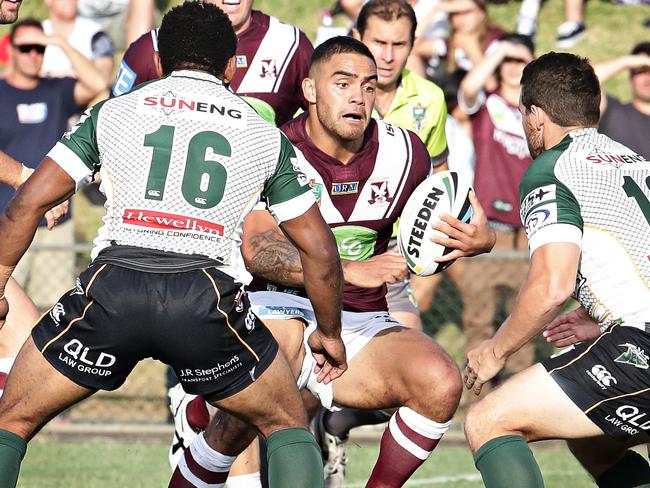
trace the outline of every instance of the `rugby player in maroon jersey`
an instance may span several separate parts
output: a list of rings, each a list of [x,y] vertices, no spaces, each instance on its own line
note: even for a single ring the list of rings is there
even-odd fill
[[[282,127],[295,146],[302,151],[309,165],[301,168],[311,182],[323,215],[337,237],[340,253],[344,251],[343,241],[356,239],[366,252],[363,260],[343,259],[346,284],[342,322],[349,368],[345,376],[327,385],[315,381],[313,364],[303,346],[313,320],[310,302],[304,296],[302,270],[292,245],[273,223],[271,215],[265,210],[251,212],[244,225],[242,250],[248,269],[259,279],[249,296],[257,315],[261,317],[279,342],[301,386],[305,386],[329,408],[336,405],[370,409],[390,409],[393,414],[382,438],[380,454],[367,485],[372,488],[401,486],[428,457],[446,431],[460,399],[460,380],[457,366],[435,341],[420,331],[406,328],[389,316],[385,299],[386,284],[403,278],[408,270],[404,258],[385,252],[393,226],[410,193],[430,172],[430,158],[423,144],[414,133],[371,119],[376,83],[376,65],[370,51],[360,42],[348,37],[336,37],[317,47],[312,59],[309,77],[303,81],[303,91],[309,104],[307,113]],[[472,196],[474,216],[469,225],[448,216],[435,227],[447,236],[435,241],[453,248],[449,260],[489,251],[494,243],[494,235],[477,200]],[[256,434],[242,423],[219,412],[219,418],[185,450],[183,468],[205,472],[224,470],[223,466],[212,465],[208,445],[218,438],[232,439],[232,452],[239,452]],[[377,198],[379,187],[373,183],[387,183],[388,195]],[[171,484],[173,488],[193,486],[189,484]]]
[[[301,81],[308,75],[309,60],[313,51],[313,47],[305,34],[295,27],[281,22],[276,18],[252,9],[253,0],[209,0],[205,3],[211,3],[219,7],[229,16],[238,38],[238,44],[236,56],[236,72],[230,86],[237,94],[255,98],[261,102],[255,104],[257,110],[272,113],[277,124],[281,125],[291,119],[298,109],[306,107],[300,86]],[[153,54],[157,49],[157,28],[143,35],[128,47],[121,64],[112,91],[115,97],[131,90],[135,85],[158,77]]]

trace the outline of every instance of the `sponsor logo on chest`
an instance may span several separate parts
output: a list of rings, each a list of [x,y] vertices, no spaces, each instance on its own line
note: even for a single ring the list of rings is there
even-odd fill
[[[236,68],[247,68],[248,66],[248,61],[246,56],[244,55],[237,55],[236,58]]]
[[[354,194],[358,193],[359,189],[359,181],[354,181],[351,182],[332,183],[332,188],[331,193],[334,197],[334,195],[341,195]]]

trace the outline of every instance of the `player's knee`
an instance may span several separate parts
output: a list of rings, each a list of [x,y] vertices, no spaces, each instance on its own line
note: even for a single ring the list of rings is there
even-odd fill
[[[459,370],[457,366],[450,358],[444,357],[438,357],[424,368],[420,370],[419,378],[417,382],[415,394],[411,397],[417,402],[420,399],[429,405],[433,418],[440,421],[448,420],[455,412],[459,404],[462,392],[462,384]]]
[[[5,402],[0,402],[0,429],[8,431],[26,439],[30,439],[40,425],[38,420],[30,418],[23,409]]]
[[[515,415],[508,411],[505,405],[491,401],[491,397],[489,396],[484,399],[472,405],[466,415],[464,429],[470,447],[474,452],[482,445],[489,440],[500,436],[513,434],[522,435],[520,431],[516,429],[512,422]]]

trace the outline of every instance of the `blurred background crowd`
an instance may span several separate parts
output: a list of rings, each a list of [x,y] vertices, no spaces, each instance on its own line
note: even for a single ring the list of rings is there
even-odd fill
[[[463,350],[492,335],[492,327],[501,322],[526,272],[527,243],[518,215],[518,183],[531,161],[518,112],[519,79],[526,63],[548,50],[568,50],[591,58],[603,87],[600,130],[650,159],[650,0],[521,0],[409,0],[418,21],[414,34],[405,37],[396,29],[356,23],[365,0],[311,1],[255,0],[253,8],[300,28],[315,45],[334,35],[355,35],[368,45],[377,61],[379,78],[375,116],[417,132],[429,148],[434,165],[446,158],[449,169],[471,174],[478,197],[499,237],[494,253],[455,264],[440,276],[412,282],[425,331],[438,335],[440,342],[461,362]],[[50,148],[88,106],[110,95],[127,46],[156,27],[163,13],[177,2],[173,0],[26,0],[21,9],[18,27],[2,26],[0,38],[0,149],[28,166],[36,167]],[[74,198],[71,212],[53,231],[39,230],[31,249],[14,274],[40,309],[49,308],[64,291],[74,286],[74,275],[87,264],[87,254],[102,214],[102,196],[92,187]],[[143,418],[131,418],[143,423],[165,417],[164,375],[158,365],[142,365],[150,370],[132,376],[119,394],[155,407],[140,409]],[[510,367],[512,372],[532,363],[536,355],[546,354],[550,348],[541,342],[522,351]],[[107,420],[106,410],[78,406],[79,418]],[[9,186],[0,188],[0,207],[4,207],[14,192]],[[90,402],[102,402],[101,394]]]

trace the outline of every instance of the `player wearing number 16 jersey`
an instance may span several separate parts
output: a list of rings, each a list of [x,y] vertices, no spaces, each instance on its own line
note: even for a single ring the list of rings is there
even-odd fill
[[[200,2],[187,2],[166,14],[160,30],[160,65],[165,76],[124,96],[96,105],[60,140],[0,217],[0,295],[15,265],[25,251],[44,212],[100,173],[107,200],[105,220],[92,252],[93,262],[70,291],[39,321],[15,362],[0,403],[0,487],[14,487],[27,441],[54,415],[100,389],[113,390],[122,384],[138,361],[152,356],[172,366],[187,392],[203,395],[210,403],[251,423],[268,439],[270,468],[282,474],[283,486],[321,486],[322,463],[317,445],[307,430],[307,417],[292,375],[269,330],[253,315],[242,284],[248,281],[239,250],[242,221],[260,199],[264,199],[274,217],[300,249],[309,284],[307,289],[318,314],[318,330],[310,339],[322,368],[321,380],[330,381],[345,371],[345,351],[340,336],[342,272],[335,239],[322,218],[305,176],[299,173],[296,151],[278,129],[264,121],[249,105],[224,87],[234,74],[236,38],[228,17],[217,7]],[[221,441],[213,442],[217,459],[228,460]],[[227,477],[227,469],[202,482],[214,485]]]
[[[571,293],[581,306],[574,316],[578,322],[597,321],[604,332],[594,340],[577,345],[518,374],[470,409],[464,426],[486,487],[543,487],[542,475],[526,442],[552,438],[567,439],[573,451],[601,488],[650,486],[650,467],[645,459],[627,448],[649,441],[650,393],[649,360],[650,340],[650,161],[598,132],[600,92],[598,78],[586,60],[570,54],[551,52],[528,64],[523,70],[520,109],[531,155],[535,158],[520,184],[521,218],[528,235],[531,256],[529,273],[511,315],[492,338],[469,352],[464,382],[476,392],[501,369],[507,358],[559,314]]]

